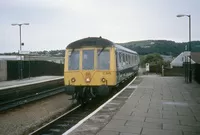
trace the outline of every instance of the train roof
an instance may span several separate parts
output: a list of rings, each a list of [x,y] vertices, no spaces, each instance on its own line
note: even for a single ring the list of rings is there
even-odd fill
[[[115,44],[115,46],[117,49],[124,50],[124,51],[137,54],[137,52],[129,49],[117,44]]]
[[[86,46],[93,46],[95,45],[97,47],[109,47],[114,46],[114,43],[106,39],[99,37],[90,37],[82,39],[76,41],[69,44],[66,48],[72,48],[72,49],[76,48],[80,48]]]
[[[89,37],[87,38],[81,39],[71,43],[65,48],[69,49],[73,49],[80,48],[87,46],[103,47],[110,47],[115,46],[117,49],[126,51],[127,52],[133,53],[137,54],[137,52],[131,50],[120,45],[116,44],[109,40],[105,39],[101,37]]]

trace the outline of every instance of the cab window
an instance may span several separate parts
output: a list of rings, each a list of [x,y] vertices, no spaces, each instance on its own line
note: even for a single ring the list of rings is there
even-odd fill
[[[80,54],[79,50],[71,50],[73,51],[69,51],[68,54],[68,70],[79,70],[79,62]]]
[[[97,53],[98,57],[98,64],[97,68],[100,70],[109,70],[110,66],[110,55],[109,50],[103,50],[102,52],[102,49],[98,49]]]
[[[94,68],[94,50],[83,50],[82,63],[82,69],[85,70],[93,70]]]

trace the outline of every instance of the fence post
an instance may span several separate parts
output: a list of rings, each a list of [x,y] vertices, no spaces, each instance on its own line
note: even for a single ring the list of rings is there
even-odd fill
[[[164,76],[164,66],[162,64],[162,76]]]

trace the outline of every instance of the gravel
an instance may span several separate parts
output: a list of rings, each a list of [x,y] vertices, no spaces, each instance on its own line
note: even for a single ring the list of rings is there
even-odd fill
[[[23,135],[27,134],[37,128],[59,115],[66,111],[70,106],[72,102],[69,100],[67,100],[71,97],[63,93],[54,96],[37,101],[14,109],[3,112],[0,113],[0,135]]]

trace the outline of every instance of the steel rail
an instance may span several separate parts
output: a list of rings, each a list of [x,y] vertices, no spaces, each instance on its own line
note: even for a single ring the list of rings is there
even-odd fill
[[[61,93],[65,91],[64,86],[62,86],[57,88],[56,88],[40,92],[34,94],[28,95],[24,97],[15,99],[9,101],[3,102],[0,103],[0,111],[4,111],[15,107],[29,103],[35,101],[48,97]]]
[[[91,103],[89,103],[84,106],[82,106],[80,105],[72,109],[54,120],[50,122],[44,126],[43,126],[35,131],[29,134],[30,135],[59,135],[66,132],[67,131],[72,129],[73,128],[82,121],[86,119],[86,117],[91,115],[91,113],[95,112],[97,108],[101,107],[101,106],[114,98],[120,94],[124,89],[127,85],[127,84],[124,86],[119,88],[120,91],[116,93],[113,93],[113,94],[106,98],[100,99],[102,100],[94,99],[96,100],[91,100]],[[114,97],[113,95],[114,94]]]

